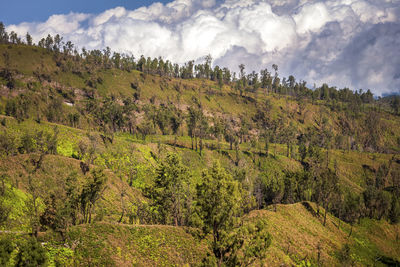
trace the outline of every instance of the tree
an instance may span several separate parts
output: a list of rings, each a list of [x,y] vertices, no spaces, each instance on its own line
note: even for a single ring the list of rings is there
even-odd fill
[[[274,206],[274,211],[278,210],[276,205],[281,202],[282,199],[284,194],[284,182],[282,173],[279,171],[271,169],[266,172],[263,173],[263,180],[265,188],[265,199],[266,203],[273,204]]]
[[[349,238],[350,237],[352,233],[353,225],[358,219],[360,216],[360,210],[361,200],[359,195],[353,193],[349,193],[345,198],[344,217],[343,217],[346,222],[350,223],[351,227],[349,234]]]
[[[336,174],[332,170],[328,169],[325,169],[317,178],[314,190],[315,191],[314,195],[317,202],[318,203],[322,203],[322,205],[325,211],[324,212],[324,220],[323,225],[325,226],[326,225],[326,221],[327,211],[329,207],[330,202],[334,195],[338,190],[338,178]]]
[[[261,87],[264,88],[264,91],[266,95],[268,92],[269,89],[270,91],[272,84],[272,78],[270,74],[267,69],[265,69],[260,72],[261,76]]]
[[[256,221],[248,222],[240,222],[243,224],[235,230],[231,231],[224,240],[224,247],[230,249],[230,252],[225,255],[224,264],[227,266],[253,266],[257,260],[262,266],[262,262],[265,258],[267,254],[267,250],[271,244],[272,238],[267,229],[267,223],[265,219],[256,219]]]
[[[211,74],[211,70],[212,58],[211,54],[208,54],[205,58],[205,62],[204,69],[205,75],[207,79],[210,79]]]
[[[217,161],[209,170],[205,170],[202,175],[202,181],[197,187],[197,210],[199,215],[203,222],[203,230],[205,234],[211,232],[213,237],[212,249],[214,254],[218,261],[219,267],[232,249],[224,245],[231,231],[237,223],[238,217],[241,212],[240,205],[242,197],[241,189],[239,183],[233,179],[231,175],[224,170]]]
[[[8,175],[4,174],[0,174],[0,217],[0,226],[2,226],[7,223],[8,218],[10,213],[10,208],[5,203],[4,198],[3,198],[6,193],[6,182],[8,179],[9,178]]]
[[[14,246],[11,240],[11,239],[6,236],[0,239],[0,266],[8,266],[7,264],[11,258],[12,253],[14,250]]]
[[[0,201],[0,226],[1,226],[7,222],[10,213],[10,209],[5,205],[3,200],[1,198]]]
[[[83,222],[86,223],[91,223],[91,218],[96,202],[101,196],[105,188],[106,178],[105,174],[104,174],[102,169],[93,169],[91,172],[91,177],[87,181],[82,190],[80,197],[81,207],[82,213],[84,217]]]
[[[399,114],[400,112],[400,96],[394,96],[391,102],[391,106],[393,110],[393,111],[395,114]]]
[[[147,136],[153,133],[154,131],[154,126],[152,122],[146,119],[145,118],[138,126],[138,131],[141,135],[144,142],[146,140],[146,136]]]
[[[301,140],[300,138],[299,142],[298,151],[300,155],[300,159],[303,164],[305,161],[306,155],[307,157],[307,148],[302,138]]]
[[[26,37],[26,41],[27,45],[32,46],[33,44],[32,36],[27,32]]]
[[[198,146],[197,139],[198,137],[202,138],[204,134],[207,127],[207,122],[202,110],[200,106],[198,107],[194,106],[190,106],[188,109],[187,123],[188,129],[188,133],[191,138],[192,142],[192,150],[194,149],[193,140],[195,143],[195,147],[197,152]]]
[[[185,198],[189,197],[187,193],[187,187],[189,182],[190,176],[188,168],[182,164],[181,160],[177,154],[173,153],[169,153],[165,159],[161,161],[156,171],[157,175],[155,179],[154,185],[150,190],[150,196],[154,201],[154,205],[158,210],[161,217],[161,222],[164,224],[173,224],[176,226],[183,224]],[[173,219],[173,222],[170,220]]]
[[[0,156],[4,155],[7,156],[15,155],[17,152],[17,144],[16,139],[14,135],[6,131],[0,133]]]
[[[6,30],[5,31],[5,27],[3,23],[4,22],[0,22],[0,44],[5,44],[9,42],[9,36]]]
[[[34,267],[41,266],[45,266],[45,265],[47,261],[47,256],[46,251],[41,245],[35,238],[31,237],[20,245],[19,248],[18,252],[15,259],[15,266]]]
[[[19,44],[21,43],[21,39],[19,38],[17,33],[13,31],[11,31],[9,37],[10,42],[13,44]]]
[[[392,199],[391,208],[389,214],[389,218],[391,223],[394,224],[398,223],[400,220],[400,199],[398,190],[392,195]]]
[[[33,236],[37,237],[40,227],[40,216],[41,212],[40,205],[41,204],[40,197],[40,190],[42,189],[41,182],[35,174],[40,167],[43,160],[43,154],[41,154],[38,160],[32,160],[34,167],[30,168],[28,163],[24,166],[26,171],[28,172],[28,186],[27,190],[29,193],[29,197],[25,201],[25,205],[27,206],[28,210],[27,214],[29,217],[30,224]]]

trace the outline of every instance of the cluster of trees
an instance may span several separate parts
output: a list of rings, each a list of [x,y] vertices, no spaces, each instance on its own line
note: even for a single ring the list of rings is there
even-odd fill
[[[389,220],[393,223],[397,223],[400,219],[400,202],[398,197],[400,188],[400,173],[391,167],[393,163],[393,159],[387,164],[382,164],[379,168],[365,175],[367,186],[364,192],[360,195],[349,191],[339,185],[339,179],[337,174],[336,163],[333,170],[328,165],[329,156],[327,151],[325,155],[320,148],[315,146],[311,146],[305,147],[299,147],[299,152],[303,166],[303,170],[295,172],[281,170],[279,169],[275,170],[269,166],[260,175],[255,182],[253,193],[257,202],[258,207],[262,208],[268,205],[280,203],[286,204],[304,201],[313,201],[325,209],[323,225],[326,221],[326,212],[329,211],[340,219],[353,224],[363,217],[371,218],[380,220],[384,218]],[[319,208],[317,212],[319,215]]]
[[[31,197],[28,204],[32,207],[31,212],[32,233],[36,235],[40,228],[50,228],[63,234],[69,225],[75,225],[79,223],[90,223],[95,204],[103,192],[106,180],[106,177],[102,169],[95,168],[90,170],[89,165],[85,163],[81,164],[82,172],[87,176],[86,183],[82,186],[77,179],[77,173],[73,172],[65,179],[62,192],[57,195],[54,193],[44,196],[40,184],[40,172],[43,168],[43,162],[45,157],[50,154],[57,155],[58,129],[54,127],[53,132],[39,131],[25,131],[20,137],[6,131],[0,135],[0,156],[12,156],[18,153],[25,154],[31,154],[31,160],[24,164],[25,171],[28,175],[28,191]],[[2,186],[1,195],[4,196],[7,187],[4,185],[11,182],[7,180],[7,175],[2,175]],[[39,211],[39,198],[44,198],[46,208],[41,215]],[[7,212],[4,211],[2,221],[7,221]]]
[[[82,89],[87,97],[85,107],[77,107],[78,111],[67,113],[62,104],[63,100],[74,103],[76,97],[73,91],[59,88],[54,92],[50,89],[49,95],[27,92],[7,100],[5,111],[6,115],[15,116],[19,121],[34,116],[39,120],[44,117],[49,121],[68,124],[74,127],[79,127],[79,120],[95,114],[94,121],[91,117],[88,122],[108,133],[122,130],[141,134],[144,138],[148,135],[159,131],[163,134],[177,133],[179,128],[186,124],[189,136],[195,141],[199,139],[200,143],[194,142],[192,147],[203,149],[202,139],[207,136],[220,140],[223,136],[230,144],[231,148],[238,138],[240,143],[246,139],[246,134],[253,129],[252,134],[253,139],[265,142],[267,148],[269,142],[287,144],[288,156],[299,137],[296,127],[287,123],[287,116],[272,119],[270,115],[271,106],[267,103],[258,103],[257,114],[250,122],[243,119],[234,121],[228,118],[216,118],[211,122],[210,118],[201,115],[201,106],[189,109],[187,115],[190,119],[185,119],[171,102],[154,108],[151,104],[141,109],[136,105],[140,97],[141,88],[137,82],[130,84],[135,92],[134,97],[117,101],[116,96],[101,100],[96,94],[97,85],[103,83],[102,78],[96,74],[96,70],[114,68],[129,70],[136,69],[146,73],[168,77],[194,78],[211,79],[221,84],[228,84],[242,95],[262,90],[266,94],[270,93],[290,95],[297,98],[299,108],[298,112],[304,123],[306,99],[325,101],[327,107],[340,114],[340,132],[329,138],[330,147],[344,149],[367,149],[380,152],[388,152],[388,147],[383,144],[380,113],[369,109],[363,111],[370,114],[364,117],[360,115],[363,110],[363,104],[374,103],[374,98],[370,90],[365,91],[359,90],[354,92],[346,88],[338,90],[325,84],[313,90],[308,89],[304,81],[297,82],[293,75],[286,78],[279,77],[277,64],[272,65],[273,72],[265,68],[259,73],[253,72],[246,74],[244,65],[240,64],[238,76],[225,68],[223,69],[217,66],[213,69],[211,56],[206,56],[203,64],[195,65],[193,61],[181,66],[164,61],[160,58],[153,59],[142,57],[136,62],[133,57],[111,52],[110,47],[102,51],[97,50],[89,51],[83,49],[80,54],[71,42],[64,43],[62,37],[49,35],[37,44],[53,52],[57,63],[63,70],[78,74],[86,71],[92,74],[86,81],[87,88]],[[0,73],[8,82],[10,89],[16,85],[11,69],[5,68]],[[19,43],[11,39],[2,24],[0,31],[3,38],[2,43]],[[390,104],[394,113],[398,113],[400,102],[399,97],[393,97]],[[135,117],[143,110],[146,114],[146,120],[141,123]],[[35,74],[40,81],[47,79],[45,73],[39,70]],[[214,127],[205,127],[207,122],[215,125],[222,121],[222,128]],[[314,134],[315,129],[309,128],[305,136],[309,137]],[[38,115],[36,109],[42,101],[44,105]],[[28,87],[35,91],[37,86],[29,82]],[[366,135],[371,130],[374,134]],[[26,40],[31,40],[27,34]],[[198,106],[198,101],[192,106]],[[325,129],[326,133],[332,129]]]
[[[57,63],[64,71],[71,71],[77,73],[81,73],[85,70],[89,72],[93,72],[100,69],[108,69],[115,68],[127,71],[136,70],[150,74],[185,79],[198,78],[209,79],[217,82],[221,88],[225,84],[229,84],[243,95],[245,93],[256,93],[259,89],[267,93],[273,93],[317,100],[337,101],[354,103],[354,107],[361,103],[374,103],[374,98],[372,93],[369,89],[366,91],[359,90],[353,91],[347,88],[339,89],[324,84],[320,87],[313,90],[307,88],[305,80],[297,82],[294,76],[284,77],[279,77],[278,68],[276,64],[271,65],[274,73],[265,68],[258,73],[254,71],[246,75],[244,63],[238,66],[239,70],[237,74],[226,68],[222,68],[218,66],[212,67],[212,56],[208,55],[204,57],[204,63],[195,64],[193,60],[188,62],[181,66],[179,64],[173,63],[160,57],[156,58],[141,56],[137,59],[131,55],[114,52],[108,47],[103,50],[94,50],[88,51],[84,47],[80,53],[73,43],[69,41],[64,42],[62,37],[57,34],[55,37],[49,35],[38,42],[37,46],[44,48],[50,51],[54,51]],[[4,24],[0,22],[0,43],[23,44],[24,42],[15,32],[7,33],[5,29]],[[35,45],[32,41],[32,37],[27,33],[25,37],[25,41],[26,45]]]
[[[237,118],[227,115],[207,115],[201,103],[197,100],[185,110],[181,110],[172,102],[157,104],[150,103],[138,105],[136,97],[125,97],[117,99],[114,95],[102,98],[95,96],[89,97],[77,104],[75,109],[69,109],[63,106],[63,98],[57,93],[52,92],[48,95],[28,91],[6,101],[5,114],[14,117],[19,121],[32,118],[39,122],[43,119],[80,128],[81,122],[99,130],[112,142],[114,133],[120,131],[141,135],[144,140],[149,135],[157,133],[165,135],[183,135],[185,128],[192,141],[192,148],[202,152],[205,145],[204,139],[224,140],[230,144],[230,149],[238,149],[238,145],[244,142],[250,141],[260,147],[261,142],[268,153],[270,143],[287,144],[287,156],[295,158],[296,154],[295,146],[310,144],[328,149],[332,148],[349,150],[368,149],[372,151],[387,152],[382,133],[384,126],[381,114],[377,111],[369,110],[364,118],[353,118],[339,112],[340,121],[339,128],[341,132],[334,132],[332,123],[328,120],[329,110],[322,111],[315,127],[307,127],[301,135],[298,129],[286,114],[281,114],[277,117],[270,117],[272,107],[270,101],[257,104],[256,114],[250,119],[244,116]],[[305,113],[301,109],[299,113]],[[301,103],[298,108],[302,109]]]
[[[259,220],[252,222],[243,222],[242,215],[249,211],[249,205],[246,200],[246,194],[240,183],[230,174],[216,162],[210,168],[203,171],[200,179],[193,179],[193,174],[182,162],[181,158],[177,154],[169,153],[165,158],[160,160],[153,185],[147,188],[147,197],[152,201],[153,211],[156,215],[156,222],[179,226],[183,225],[202,228],[204,237],[208,234],[212,234],[212,245],[213,257],[205,259],[205,266],[220,265],[224,264],[228,266],[246,265],[255,261],[260,261],[266,256],[266,252],[271,242],[271,235],[267,232],[265,221]],[[193,182],[197,180],[201,182]]]
[[[29,131],[23,132],[20,136],[16,136],[13,132],[3,131],[0,134],[0,156],[12,156],[18,154],[36,153],[45,154],[57,154],[57,143],[58,129],[54,128],[52,132],[44,131]]]
[[[23,238],[19,240],[15,240],[10,236],[7,235],[0,238],[0,266],[8,266],[11,258],[13,257],[14,259],[15,266],[44,266],[47,262],[47,256],[46,251],[36,239],[32,237]],[[17,252],[15,256],[12,255],[17,247]]]

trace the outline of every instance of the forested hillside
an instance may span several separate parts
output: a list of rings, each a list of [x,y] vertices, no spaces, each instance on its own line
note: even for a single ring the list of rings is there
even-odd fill
[[[400,265],[400,97],[375,98],[369,90],[338,89],[325,84],[319,88],[308,88],[306,82],[279,76],[278,66],[246,74],[246,67],[238,62],[239,74],[218,66],[212,67],[212,58],[208,55],[202,63],[189,62],[183,66],[158,58],[135,57],[114,53],[108,48],[103,51],[78,50],[71,42],[64,42],[60,36],[49,36],[35,45],[28,34],[24,42],[14,33],[8,34],[0,22],[0,265],[11,266],[116,266],[265,266]]]

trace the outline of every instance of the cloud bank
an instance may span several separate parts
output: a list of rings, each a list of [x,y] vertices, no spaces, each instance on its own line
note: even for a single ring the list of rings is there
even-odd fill
[[[310,87],[314,84],[318,86],[325,82],[331,86],[370,89],[377,95],[400,91],[400,0],[344,0],[332,1],[314,0],[310,1],[298,0],[176,0],[167,4],[157,3],[131,11],[119,6],[99,14],[87,14],[73,13],[62,15],[52,15],[47,21],[40,23],[25,22],[17,25],[9,25],[6,29],[24,36],[28,31],[36,42],[49,34],[60,34],[81,48],[94,49],[103,49],[108,46],[118,52],[155,57],[161,56],[174,62],[183,63],[193,59],[198,60],[210,53],[216,64],[236,70],[240,63],[245,63],[247,71],[258,70],[265,68],[271,69],[273,63],[278,64],[280,76],[294,75],[298,79],[306,80]]]

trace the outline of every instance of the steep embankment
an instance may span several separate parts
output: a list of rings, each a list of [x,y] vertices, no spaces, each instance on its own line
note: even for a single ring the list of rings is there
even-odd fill
[[[268,210],[253,211],[249,216],[250,219],[262,218],[267,218],[269,231],[273,235],[273,240],[266,261],[269,266],[281,266],[282,263],[289,265],[297,264],[308,261],[314,264],[318,264],[318,256],[321,264],[325,266],[333,266],[354,265],[361,266],[379,264],[379,259],[385,256],[400,261],[400,230],[399,225],[392,225],[384,221],[379,221],[367,219],[362,219],[360,224],[354,225],[351,236],[349,237],[351,226],[328,213],[326,226],[323,226],[323,208],[320,209],[320,215],[317,215],[317,206],[313,203],[306,202],[289,205],[278,205],[275,213],[272,207]],[[347,243],[351,248],[347,254],[344,248]]]

